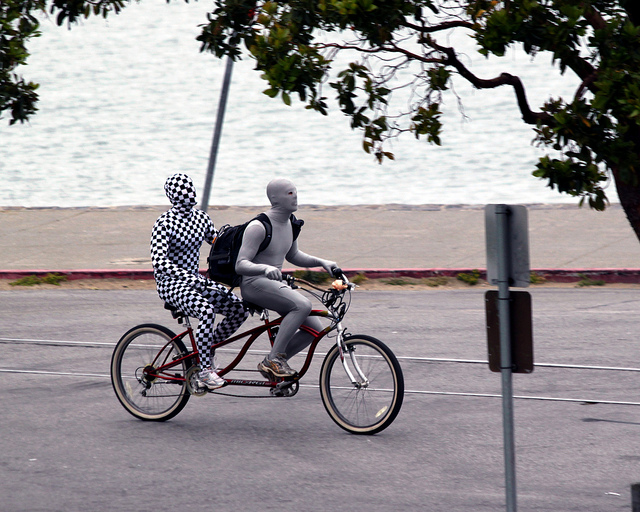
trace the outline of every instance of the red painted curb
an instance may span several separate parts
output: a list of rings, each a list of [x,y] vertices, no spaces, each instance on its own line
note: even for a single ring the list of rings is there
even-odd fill
[[[149,270],[140,270],[96,269],[80,269],[78,270],[0,270],[0,279],[17,279],[28,276],[34,276],[43,277],[50,274],[64,275],[69,280],[92,279],[104,279],[111,278],[140,280],[153,279],[153,271]]]
[[[586,278],[593,280],[601,280],[607,283],[640,283],[640,269],[627,269],[611,268],[593,269],[576,268],[572,269],[532,269],[532,273],[549,282],[562,282],[567,283],[580,281]],[[85,269],[63,270],[0,270],[0,279],[19,279],[23,277],[32,275],[43,277],[49,274],[60,274],[65,276],[68,280],[113,278],[118,279],[143,280],[153,279],[153,271],[144,269]],[[345,269],[345,273],[351,277],[360,273],[371,279],[407,277],[413,278],[454,277],[461,273],[470,273],[477,269],[482,279],[486,279],[486,269],[461,268],[451,269],[438,268],[426,269],[422,268],[390,269],[383,268],[379,269]],[[293,272],[295,269],[285,269],[285,272]]]

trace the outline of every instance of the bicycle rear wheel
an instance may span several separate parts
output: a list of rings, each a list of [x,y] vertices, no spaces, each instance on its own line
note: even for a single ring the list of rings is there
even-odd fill
[[[159,366],[168,364],[187,353],[183,342],[179,339],[174,339],[176,335],[164,326],[153,324],[144,324],[133,328],[123,335],[115,347],[111,363],[111,380],[117,398],[127,411],[139,419],[153,421],[165,421],[177,415],[185,406],[190,398],[185,377],[190,359],[181,361],[163,371],[155,371]]]
[[[404,381],[402,371],[396,357],[385,344],[373,337],[362,335],[353,335],[345,338],[344,366],[338,346],[331,347],[323,362],[320,374],[320,390],[323,403],[330,416],[341,428],[355,434],[375,434],[385,429],[394,421],[402,405],[404,394]],[[345,369],[345,365],[353,377],[354,382]]]

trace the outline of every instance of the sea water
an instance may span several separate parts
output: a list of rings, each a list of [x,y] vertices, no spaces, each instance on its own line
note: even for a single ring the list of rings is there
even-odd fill
[[[52,19],[42,19],[42,36],[31,41],[29,64],[18,71],[27,80],[41,83],[39,110],[28,124],[9,126],[7,112],[0,124],[0,206],[109,206],[166,204],[162,184],[174,171],[190,174],[200,191],[204,185],[226,61],[200,51],[196,36],[214,2],[204,1],[189,3],[148,0],[128,5],[119,16],[87,19],[71,28],[57,26]],[[261,93],[268,85],[261,80],[249,57],[235,63],[209,204],[265,205],[265,184],[274,177],[288,177],[297,184],[301,204],[410,204],[574,203],[578,200],[552,190],[530,174],[544,151],[532,145],[533,129],[522,122],[511,87],[478,91],[459,79],[445,97],[442,142],[440,148],[406,133],[386,146],[397,158],[380,164],[362,150],[362,133],[350,129],[349,120],[337,109],[330,86],[323,89],[333,110],[328,117],[308,110],[294,100],[292,107]],[[505,71],[522,77],[534,111],[549,97],[571,96],[578,85],[574,76],[562,76],[544,54],[533,61],[522,52],[512,51],[504,59],[486,59],[474,52],[473,44],[465,35],[451,34],[457,45],[465,45],[464,62],[481,78],[492,78]],[[609,189],[610,200],[617,201],[613,187]]]

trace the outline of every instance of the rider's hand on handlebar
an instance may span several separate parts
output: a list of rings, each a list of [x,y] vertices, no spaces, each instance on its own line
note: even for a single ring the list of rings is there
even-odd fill
[[[266,277],[271,280],[281,281],[282,279],[282,275],[281,271],[277,267],[271,266],[267,266],[267,267],[264,272],[265,277]]]
[[[334,264],[329,271],[330,275],[335,278],[342,278],[343,273],[342,269],[335,264]]]
[[[327,260],[323,260],[325,261],[322,261],[322,265],[325,270],[330,276],[335,277],[341,277],[342,272],[337,265],[337,263],[332,261]],[[336,270],[339,271],[339,274],[336,274]]]

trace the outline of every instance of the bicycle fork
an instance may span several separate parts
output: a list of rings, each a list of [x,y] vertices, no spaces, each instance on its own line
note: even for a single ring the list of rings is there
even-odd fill
[[[348,348],[344,342],[344,333],[346,329],[342,325],[339,321],[336,326],[337,328],[337,344],[342,364],[347,375],[354,386],[359,389],[368,387],[369,381],[360,367],[356,359],[355,351]],[[345,352],[347,352],[352,365],[358,375],[359,380],[354,376],[348,364],[347,358],[345,358]]]

